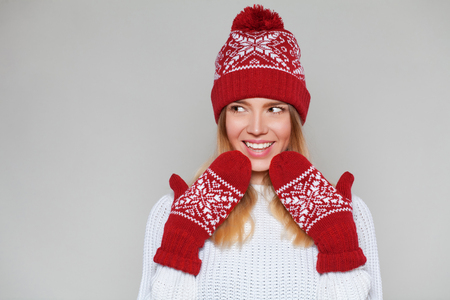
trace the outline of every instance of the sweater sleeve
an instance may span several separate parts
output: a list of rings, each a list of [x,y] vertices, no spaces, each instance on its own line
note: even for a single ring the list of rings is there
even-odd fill
[[[367,259],[366,264],[354,270],[347,272],[336,272],[326,273],[320,276],[317,297],[318,300],[331,299],[368,299],[375,300],[382,299],[382,289],[377,246],[374,225],[370,211],[364,202],[358,197],[353,195],[353,215],[357,229],[359,246],[361,247]]]
[[[158,300],[166,300],[170,299],[175,300],[194,300],[196,297],[196,283],[195,276],[191,274],[187,273],[165,266],[157,264],[156,270],[156,274],[152,277],[151,299]]]
[[[195,289],[196,283],[193,275],[176,270],[157,264],[153,260],[156,251],[160,246],[164,230],[164,226],[169,216],[173,199],[173,194],[169,194],[164,196],[155,204],[150,213],[147,222],[144,241],[143,270],[142,277],[138,296],[137,300],[164,299],[189,299],[195,296]]]

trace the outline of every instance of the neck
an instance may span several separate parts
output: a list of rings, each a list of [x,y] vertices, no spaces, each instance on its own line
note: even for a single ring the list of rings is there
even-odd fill
[[[252,171],[251,179],[250,180],[250,184],[256,184],[260,185],[263,184],[264,179],[265,175],[266,177],[267,171]]]

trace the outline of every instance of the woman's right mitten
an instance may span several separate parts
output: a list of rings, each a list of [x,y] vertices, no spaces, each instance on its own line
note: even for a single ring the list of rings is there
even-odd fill
[[[251,164],[248,158],[239,151],[229,151],[220,155],[189,189],[182,179],[177,175],[171,175],[170,184],[175,193],[175,199],[172,205],[170,214],[164,228],[164,232],[161,244],[154,257],[154,262],[194,275],[200,273],[201,261],[198,256],[199,249],[203,247],[205,240],[209,238],[220,224],[227,218],[229,214],[245,193],[249,185],[251,174]]]

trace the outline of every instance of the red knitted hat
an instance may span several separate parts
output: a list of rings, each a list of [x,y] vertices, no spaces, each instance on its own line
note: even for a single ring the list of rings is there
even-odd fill
[[[285,29],[282,19],[277,13],[258,5],[247,7],[237,15],[233,22],[229,38],[218,54],[215,64],[216,68],[211,97],[216,123],[223,108],[231,102],[248,98],[260,97],[282,101],[294,106],[300,115],[303,124],[306,120],[310,99],[310,95],[305,85],[304,70],[300,62],[300,49],[293,34]]]

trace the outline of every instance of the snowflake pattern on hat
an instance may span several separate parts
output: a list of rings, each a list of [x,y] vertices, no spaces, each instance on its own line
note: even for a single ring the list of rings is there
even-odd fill
[[[245,32],[237,30],[231,32],[230,37],[217,56],[215,65],[216,69],[214,80],[218,79],[224,75],[236,71],[253,68],[263,68],[274,69],[286,72],[304,81],[304,70],[300,62],[301,53],[295,38],[292,34],[286,31],[273,31]]]

